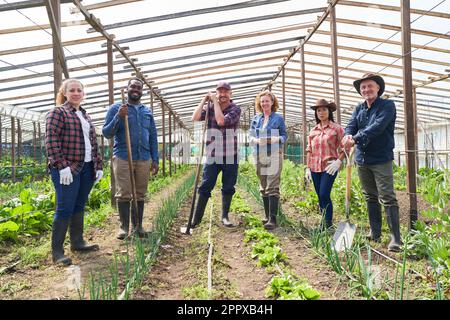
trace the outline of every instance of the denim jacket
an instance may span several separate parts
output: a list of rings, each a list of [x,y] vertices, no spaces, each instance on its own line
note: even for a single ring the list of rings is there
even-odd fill
[[[249,134],[249,138],[250,142],[253,138],[280,137],[280,142],[278,146],[279,147],[287,141],[287,136],[285,124],[283,117],[279,114],[275,112],[272,112],[269,117],[269,120],[265,129],[263,129],[264,117],[263,113],[255,115],[252,120],[250,129]],[[271,145],[267,145],[267,151],[270,155]],[[261,146],[256,145],[256,150],[259,154]]]
[[[360,165],[371,165],[384,163],[394,159],[393,151],[395,144],[394,137],[394,133],[396,117],[396,107],[392,100],[378,98],[377,98],[369,109],[366,102],[359,104],[356,108],[345,130],[345,135],[352,135],[356,145],[356,162]]]
[[[133,160],[148,160],[151,158],[153,162],[158,162],[158,149],[157,132],[152,112],[149,108],[142,104],[136,107],[129,104],[128,111],[128,119],[130,134],[132,157]],[[124,120],[117,114],[122,103],[116,103],[111,106],[107,112],[105,122],[102,131],[104,136],[108,139],[114,137],[113,155],[118,157],[123,160],[128,160],[125,132],[125,125]]]

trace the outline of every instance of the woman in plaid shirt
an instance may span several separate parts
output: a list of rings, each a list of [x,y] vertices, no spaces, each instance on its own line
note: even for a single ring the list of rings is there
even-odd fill
[[[71,250],[83,252],[98,250],[98,245],[87,245],[83,238],[84,212],[85,204],[93,185],[99,181],[103,175],[102,166],[102,160],[98,152],[98,146],[94,127],[90,118],[80,105],[84,97],[84,88],[81,82],[75,79],[66,79],[60,87],[56,100],[56,107],[49,111],[46,117],[46,131],[45,142],[48,159],[48,166],[56,193],[56,211],[53,222],[52,231],[52,254],[53,262],[68,265],[73,261],[64,255],[64,241],[68,228],[70,234]]]
[[[333,207],[330,195],[333,184],[345,155],[343,151],[337,152],[341,145],[340,143],[344,135],[344,131],[342,127],[334,122],[333,113],[336,109],[336,104],[332,102],[330,103],[323,99],[319,99],[314,106],[310,107],[315,111],[315,117],[317,125],[311,130],[308,137],[307,156],[307,169],[306,174],[309,179],[312,178],[315,189],[318,196],[320,210],[325,216],[325,225],[327,229],[331,228],[332,224]]]

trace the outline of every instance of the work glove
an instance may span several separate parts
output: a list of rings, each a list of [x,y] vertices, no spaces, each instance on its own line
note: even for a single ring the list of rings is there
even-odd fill
[[[312,181],[311,171],[310,168],[306,168],[305,170],[305,174],[304,175],[306,180],[310,182]]]
[[[267,145],[268,140],[266,140],[268,139],[264,137],[262,138],[258,138],[258,143],[260,146],[264,146]]]
[[[336,159],[336,160],[328,162],[328,166],[325,169],[326,172],[331,175],[334,175],[340,168],[342,161],[338,159]]]
[[[103,176],[103,171],[101,170],[97,170],[96,173],[96,178],[94,184],[96,184],[100,181]]]
[[[60,184],[63,185],[70,185],[73,181],[73,177],[71,172],[70,167],[67,167],[59,171],[60,177]]]

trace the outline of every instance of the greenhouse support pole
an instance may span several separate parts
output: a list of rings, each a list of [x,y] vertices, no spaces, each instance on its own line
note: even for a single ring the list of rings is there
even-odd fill
[[[302,159],[303,157],[302,162],[306,165],[307,154],[306,153],[307,141],[306,118],[306,94],[305,71],[305,62],[304,49],[304,45],[302,45],[300,51],[301,73],[301,88],[302,86],[301,93],[302,115]]]
[[[172,176],[172,149],[171,151],[172,145],[172,135],[171,137],[172,131],[172,123],[171,125],[172,119],[172,114],[169,109],[168,116],[168,130],[169,142],[168,149],[169,167],[169,176]]]
[[[59,35],[61,34],[61,21],[60,0],[46,0],[45,3],[49,20],[51,23],[52,31],[53,53],[53,71],[54,89],[54,93],[55,101],[59,88],[62,83],[62,63],[65,62],[65,59],[61,45],[61,40]]]
[[[17,139],[18,143],[17,154],[17,163],[20,167],[22,163],[21,159],[21,155],[23,151],[22,148],[22,131],[21,120],[19,119],[17,119]]]
[[[412,67],[411,46],[410,12],[410,0],[401,0],[401,16],[402,22],[401,33],[402,47],[403,79],[404,110],[405,120],[405,136],[407,175],[407,186],[409,197],[410,206],[409,217],[409,229],[412,229],[418,217],[417,208],[416,179],[416,162],[415,149],[416,145],[414,128],[415,112],[413,101]]]
[[[33,121],[33,159],[36,163],[37,162],[36,145],[37,147],[36,130],[36,122]]]
[[[3,151],[2,136],[2,116],[0,116],[0,161],[2,158]]]
[[[173,146],[177,145],[176,144],[176,116],[174,112],[173,117]],[[174,173],[176,174],[177,163],[177,159],[176,154],[173,155],[174,167]],[[171,154],[172,156],[172,153]]]
[[[166,147],[166,145],[165,140],[166,142],[165,136],[166,132],[165,123],[165,110],[164,102],[161,100],[160,99],[161,104],[162,116],[162,168],[164,178],[166,174],[165,168],[166,152],[165,153]]]
[[[283,107],[283,117],[285,123],[286,121],[286,100],[285,75],[285,68],[283,65],[282,70],[282,89]],[[286,143],[283,143],[283,147],[282,145],[283,151],[283,159],[287,158],[286,157]]]
[[[38,130],[39,149],[39,163],[42,164],[42,141],[41,128],[41,124],[38,122],[37,126]],[[46,152],[45,153],[46,155]]]
[[[15,168],[15,126],[15,118],[13,117],[11,117],[11,166],[12,174],[11,172],[12,182],[14,182],[16,181]]]
[[[331,42],[331,53],[332,59],[333,79],[334,97],[334,101],[337,107],[336,114],[336,120],[339,125],[341,124],[340,98],[339,76],[338,67],[338,59],[337,42],[336,19],[335,7],[331,5],[330,12],[330,20]]]

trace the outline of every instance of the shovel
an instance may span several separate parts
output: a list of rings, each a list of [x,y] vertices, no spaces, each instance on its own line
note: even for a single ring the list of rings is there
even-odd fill
[[[332,245],[336,251],[336,252],[340,252],[351,247],[356,230],[356,226],[350,222],[349,216],[350,206],[351,184],[351,161],[353,154],[354,150],[353,148],[348,156],[344,149],[347,160],[346,169],[346,190],[345,207],[346,221],[339,222],[332,240]]]
[[[182,227],[180,228],[180,232],[187,235],[190,235],[192,231],[191,225],[195,207],[198,183],[202,166],[201,163],[203,157],[204,149],[204,145],[205,143],[204,138],[208,123],[208,117],[209,109],[212,101],[208,101],[206,112],[204,125],[203,127],[201,145],[201,151],[199,156],[196,174],[194,187],[193,198],[192,200],[190,213],[187,225],[186,227]]]

